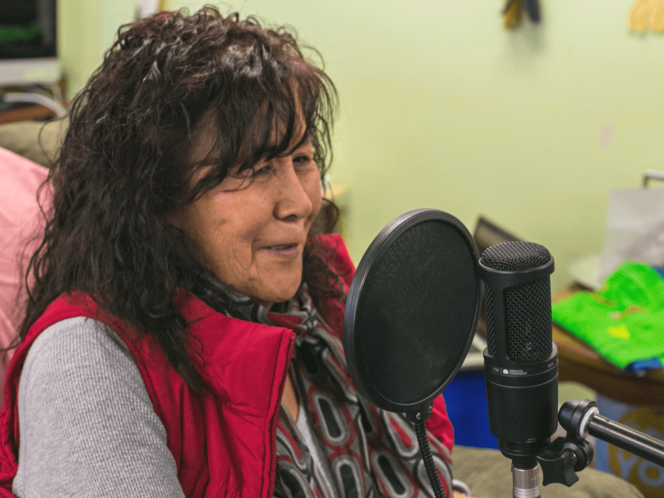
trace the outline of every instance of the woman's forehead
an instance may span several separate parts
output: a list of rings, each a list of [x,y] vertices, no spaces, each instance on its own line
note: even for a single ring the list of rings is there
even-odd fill
[[[246,136],[233,160],[234,164],[227,166],[243,169],[254,164],[240,164],[246,162],[240,158],[245,157],[254,157],[256,162],[290,154],[299,148],[314,145],[314,141],[306,126],[303,116],[299,115],[291,131],[288,143],[284,143],[288,127],[284,124],[271,127],[269,140],[263,143],[255,138]],[[194,134],[190,157],[191,163],[195,166],[195,170],[201,167],[207,172],[211,166],[219,163],[220,158],[224,155],[220,148],[225,141],[219,137],[218,129],[214,120],[208,120],[205,126],[201,127],[198,133]],[[204,176],[205,172],[200,171],[194,176],[198,178]],[[248,146],[252,150],[246,150]]]
[[[288,139],[288,150],[296,147],[305,140],[310,138],[308,133],[306,120],[301,111],[301,107],[299,104],[295,106],[295,116],[288,116],[288,121],[285,119],[276,119],[271,123],[267,147],[279,147],[284,145],[285,139]],[[285,137],[289,131],[290,126],[290,137]]]

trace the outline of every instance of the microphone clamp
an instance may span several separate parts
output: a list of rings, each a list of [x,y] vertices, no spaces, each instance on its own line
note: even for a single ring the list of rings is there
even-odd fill
[[[601,416],[594,401],[586,400],[582,401],[567,401],[561,408],[558,416],[560,423],[567,432],[566,437],[554,440],[537,458],[543,470],[543,484],[558,483],[570,486],[579,480],[576,473],[584,469],[592,461],[594,454],[593,447],[585,438],[590,435],[619,447],[658,465],[664,465],[664,443],[643,433]]]
[[[568,402],[561,407],[559,415],[560,422],[567,431],[566,438],[560,437],[553,441],[537,458],[542,468],[544,486],[553,483],[560,483],[569,487],[579,480],[576,474],[588,466],[594,457],[594,451],[592,446],[585,438],[588,434],[588,422],[593,415],[598,413],[596,403],[592,401],[587,400],[579,402]]]
[[[560,408],[558,419],[567,433],[566,438],[559,438],[552,442],[537,458],[544,474],[543,482],[545,486],[554,482],[570,486],[580,479],[576,474],[587,467],[593,459],[593,447],[585,438],[590,435],[614,445],[658,465],[664,465],[664,442],[602,416],[597,409],[597,402],[585,400],[583,401],[569,401]]]

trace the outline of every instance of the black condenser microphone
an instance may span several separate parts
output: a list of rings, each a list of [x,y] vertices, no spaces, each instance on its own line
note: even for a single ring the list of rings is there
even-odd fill
[[[497,244],[488,248],[479,261],[479,273],[486,285],[484,295],[487,331],[487,347],[484,352],[485,372],[490,430],[498,439],[498,446],[503,455],[511,459],[514,484],[514,497],[533,498],[540,497],[537,455],[545,449],[557,428],[558,396],[557,369],[557,349],[552,339],[550,276],[554,269],[554,260],[547,249],[535,243],[517,241]]]

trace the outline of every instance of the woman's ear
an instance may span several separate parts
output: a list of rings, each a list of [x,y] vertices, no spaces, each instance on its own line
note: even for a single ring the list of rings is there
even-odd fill
[[[185,228],[187,225],[186,220],[187,222],[188,214],[187,205],[178,209],[177,211],[166,216],[167,223],[176,228],[182,232],[186,234]]]

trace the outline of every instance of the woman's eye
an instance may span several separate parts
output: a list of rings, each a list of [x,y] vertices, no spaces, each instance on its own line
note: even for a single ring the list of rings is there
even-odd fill
[[[253,170],[253,176],[256,177],[261,177],[269,175],[272,171],[272,166],[268,164],[261,167],[259,167]]]
[[[294,165],[300,167],[308,165],[312,160],[311,156],[305,155],[297,155],[293,160]]]

